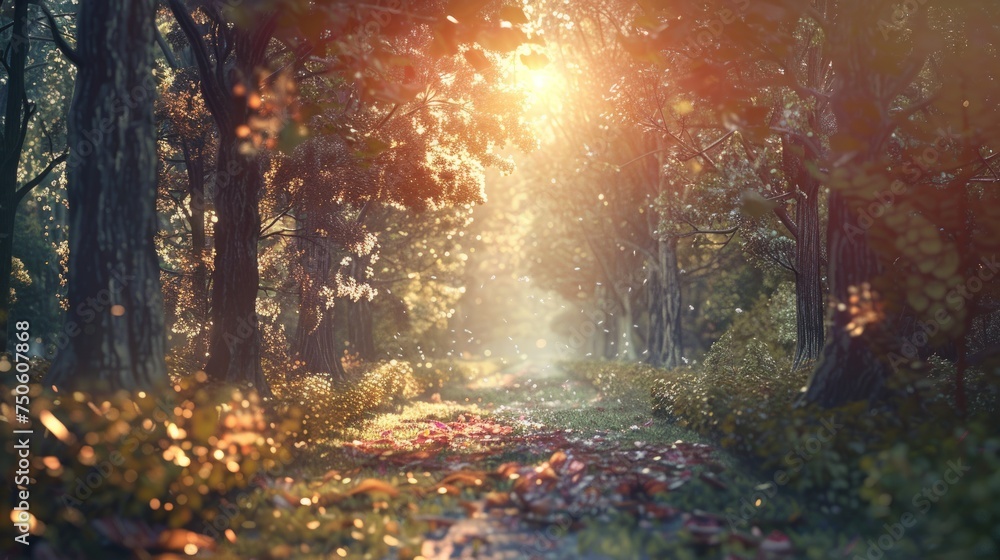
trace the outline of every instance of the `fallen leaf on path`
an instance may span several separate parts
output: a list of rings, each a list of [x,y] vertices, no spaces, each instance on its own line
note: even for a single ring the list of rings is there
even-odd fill
[[[391,497],[398,497],[400,492],[396,487],[381,480],[369,478],[362,481],[356,486],[347,492],[346,495],[351,496],[359,494],[373,494],[380,493],[385,494]]]

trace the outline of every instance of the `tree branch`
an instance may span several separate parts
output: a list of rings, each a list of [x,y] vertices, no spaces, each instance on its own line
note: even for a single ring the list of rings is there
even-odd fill
[[[52,38],[55,44],[62,54],[73,64],[78,67],[82,66],[84,62],[82,58],[71,45],[70,46],[63,36],[57,25],[53,14],[41,0],[35,0],[34,2],[42,11],[51,29]]]

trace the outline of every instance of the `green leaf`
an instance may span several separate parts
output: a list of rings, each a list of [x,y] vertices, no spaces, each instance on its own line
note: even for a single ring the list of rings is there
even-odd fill
[[[777,207],[778,203],[767,199],[758,192],[754,190],[744,190],[741,196],[740,205],[742,213],[754,218],[759,218],[767,214]]]

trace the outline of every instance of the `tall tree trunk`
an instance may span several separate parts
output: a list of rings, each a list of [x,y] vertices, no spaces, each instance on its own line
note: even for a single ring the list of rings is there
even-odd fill
[[[45,381],[66,388],[149,390],[167,384],[163,306],[154,236],[158,227],[155,206],[157,161],[153,107],[157,84],[152,76],[155,15],[155,0],[120,0],[79,4],[77,50],[83,63],[77,75],[69,122],[68,142],[80,157],[70,161],[68,190],[70,241],[68,276],[68,344],[61,349]]]
[[[221,131],[214,198],[215,211],[218,218],[215,228],[215,253],[211,295],[211,311],[212,327],[209,339],[209,358],[205,368],[209,378],[225,382],[250,385],[264,395],[271,395],[261,367],[261,344],[256,302],[259,287],[258,244],[260,229],[259,201],[262,179],[256,158],[239,153],[238,141],[230,131]]]
[[[868,232],[856,227],[857,208],[876,193],[870,192],[849,193],[846,182],[831,185],[827,234],[828,275],[832,308],[832,320],[820,360],[810,378],[803,401],[831,407],[859,400],[875,400],[879,395],[890,372],[890,366],[880,358],[874,345],[893,338],[889,336],[894,327],[884,320],[863,326],[855,324],[850,304],[852,295],[857,296],[873,284],[882,271],[879,261],[870,244]],[[831,161],[844,160],[851,174],[864,174],[881,156],[884,143],[893,127],[880,92],[883,75],[872,66],[876,29],[864,27],[870,16],[866,11],[852,8],[843,12],[831,32],[830,44],[837,49],[832,65],[838,79],[830,100],[842,146],[841,153],[831,153]]]
[[[650,263],[648,288],[649,294],[649,333],[647,337],[648,353],[647,362],[657,367],[674,368],[681,364],[682,344],[681,306],[682,300],[680,274],[678,262],[676,238],[668,238],[657,243],[657,262]]]
[[[783,166],[786,177],[797,188],[796,217],[795,270],[796,320],[797,336],[793,369],[818,358],[822,351],[824,340],[824,324],[823,291],[821,273],[820,224],[819,209],[819,179],[806,167],[807,153],[810,161],[816,161],[816,156],[804,145],[787,137],[783,141]]]
[[[619,309],[616,301],[611,297],[607,297],[604,309],[603,320],[601,324],[598,328],[603,334],[603,358],[610,360],[616,360],[621,359],[620,350],[620,335],[618,315]]]
[[[364,361],[374,361],[377,356],[374,339],[374,330],[372,308],[372,302],[365,298],[361,298],[357,301],[345,301],[348,317],[348,339],[350,343],[350,352],[358,354]]]
[[[820,360],[810,378],[804,400],[828,407],[832,407],[859,400],[871,399],[878,393],[889,373],[886,364],[878,358],[871,345],[876,336],[871,332],[861,333],[852,332],[848,327],[853,318],[848,305],[833,307],[831,324]],[[851,235],[851,231],[846,227],[856,215],[845,194],[832,190],[829,200],[829,222],[827,230],[831,296],[836,304],[850,301],[852,288],[857,289],[872,280],[880,270],[878,262],[869,245],[866,233]],[[872,331],[881,327],[872,325]]]
[[[263,180],[256,157],[240,152],[242,141],[236,134],[238,128],[247,123],[252,111],[248,104],[249,93],[257,89],[256,73],[264,63],[268,45],[277,25],[278,15],[272,11],[253,14],[215,38],[216,45],[233,54],[233,60],[213,60],[200,28],[182,0],[168,0],[169,6],[190,44],[198,66],[204,100],[219,130],[219,140],[214,201],[218,221],[215,228],[215,253],[211,295],[211,312],[212,324],[209,336],[209,359],[204,369],[211,379],[252,386],[265,396],[272,394],[261,369],[261,344],[256,302],[259,283],[257,249],[260,233],[259,198]]]
[[[355,301],[345,297],[344,301],[347,317],[347,333],[350,352],[356,354],[365,361],[375,360],[376,354],[372,308],[372,302],[364,297]],[[351,264],[351,273],[354,281],[361,285],[367,282],[366,271],[370,264],[369,256],[353,256]]]
[[[183,147],[187,173],[190,199],[191,255],[194,267],[192,274],[192,301],[196,318],[204,329],[209,320],[208,282],[209,278],[207,262],[208,251],[205,215],[205,174],[204,145],[191,146],[185,141]],[[201,360],[205,358],[208,349],[207,338],[203,333],[199,333],[195,340],[193,349],[196,359]]]
[[[621,299],[622,308],[617,311],[616,318],[618,319],[620,332],[623,333],[619,342],[619,353],[621,358],[625,360],[632,361],[637,359],[637,351],[639,347],[637,343],[635,329],[634,325],[637,324],[634,318],[635,312],[633,308],[632,296],[631,292],[626,292]]]
[[[334,319],[334,309],[327,306],[328,301],[321,291],[331,278],[332,269],[331,250],[331,241],[324,237],[300,241],[302,273],[300,283],[300,303],[299,320],[292,350],[294,355],[303,365],[304,371],[313,374],[322,374],[329,375],[337,379],[344,379],[346,374],[341,362],[339,350],[336,340],[336,325]],[[306,229],[310,224],[310,216],[307,211],[304,218]]]
[[[15,0],[13,8],[12,36],[5,53],[7,74],[2,145],[0,152],[0,338],[0,352],[7,351],[10,308],[11,275],[13,266],[13,242],[16,212],[22,195],[18,193],[18,171],[23,142],[24,126],[30,116],[30,112],[25,116],[25,108],[22,101],[25,91],[24,71],[30,43],[27,33],[27,0]]]

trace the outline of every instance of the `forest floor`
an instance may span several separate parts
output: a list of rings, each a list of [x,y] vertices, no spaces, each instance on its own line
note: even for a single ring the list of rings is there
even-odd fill
[[[292,543],[271,548],[269,557],[334,556],[394,557],[515,559],[708,557],[755,558],[799,558],[785,535],[803,516],[793,496],[776,496],[758,513],[750,503],[758,481],[729,457],[683,429],[651,416],[648,394],[610,400],[588,383],[551,364],[525,362],[484,373],[464,386],[452,386],[428,398],[408,403],[395,412],[376,416],[313,449],[294,476],[277,482],[272,495],[276,504],[292,509],[303,496],[307,505],[336,507],[340,517],[353,512],[357,517],[346,528],[352,537],[341,545],[331,540],[296,546]],[[726,512],[739,512],[743,506],[748,522],[732,526]],[[332,512],[320,506],[320,518],[334,518]]]

